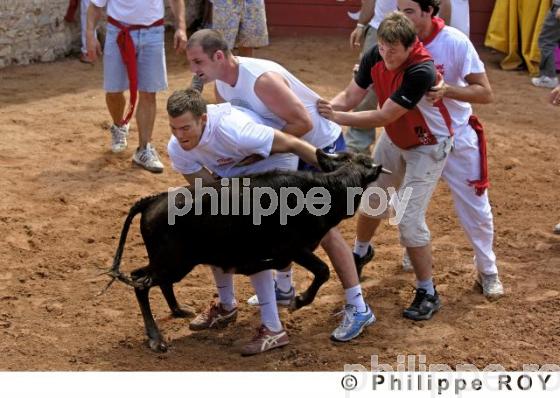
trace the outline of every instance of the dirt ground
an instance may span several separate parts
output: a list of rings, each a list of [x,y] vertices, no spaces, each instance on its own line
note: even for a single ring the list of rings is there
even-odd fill
[[[131,204],[141,196],[183,184],[181,176],[171,170],[165,149],[170,134],[164,110],[167,95],[191,82],[185,59],[173,54],[168,57],[170,91],[160,95],[154,142],[167,168],[162,175],[154,175],[130,165],[137,138],[133,122],[129,149],[122,156],[110,153],[107,130],[110,120],[104,104],[101,65],[89,66],[70,58],[55,63],[9,68],[0,71],[1,186],[0,205],[0,370],[342,370],[344,363],[361,363],[369,367],[371,354],[379,355],[379,363],[396,364],[398,354],[425,354],[427,363],[456,364],[471,363],[480,368],[496,362],[513,371],[525,364],[560,363],[560,236],[551,234],[553,226],[560,221],[560,111],[546,103],[547,90],[531,87],[526,72],[505,72],[498,69],[499,55],[481,49],[496,96],[495,103],[475,108],[487,128],[492,201],[496,232],[495,247],[507,295],[496,302],[487,301],[473,285],[472,251],[456,219],[447,187],[441,182],[430,207],[429,218],[435,255],[435,276],[444,307],[430,322],[414,323],[401,317],[401,311],[412,299],[413,276],[399,269],[400,250],[395,227],[385,226],[375,239],[378,254],[374,264],[365,269],[364,291],[379,320],[354,341],[336,345],[327,338],[339,320],[334,315],[343,305],[343,290],[334,272],[313,305],[291,314],[282,309],[281,315],[291,339],[291,345],[256,357],[242,358],[237,352],[257,327],[258,312],[244,302],[253,293],[247,277],[235,277],[241,314],[236,325],[219,332],[189,332],[188,320],[171,318],[159,289],[152,290],[153,313],[172,347],[167,354],[154,354],[147,347],[139,308],[131,288],[117,283],[101,297],[96,296],[108,280],[97,275],[110,266],[124,218]],[[348,48],[346,37],[272,38],[272,46],[258,51],[255,56],[277,60],[328,99],[347,84],[356,55]],[[179,301],[198,311],[206,306],[214,291],[210,271],[202,265],[175,287]],[[136,219],[128,239],[123,269],[129,271],[147,263]],[[356,222],[351,218],[340,225],[346,239],[351,244]],[[294,276],[300,290],[310,278],[299,268]],[[212,87],[205,88],[205,96],[211,100]]]

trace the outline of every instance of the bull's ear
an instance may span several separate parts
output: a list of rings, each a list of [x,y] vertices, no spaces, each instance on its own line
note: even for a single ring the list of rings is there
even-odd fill
[[[329,154],[318,148],[316,152],[317,159],[321,170],[325,172],[330,172],[336,170],[339,158],[339,155],[335,154]]]

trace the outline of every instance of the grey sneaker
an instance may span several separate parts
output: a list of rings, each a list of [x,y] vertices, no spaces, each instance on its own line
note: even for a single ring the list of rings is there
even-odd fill
[[[331,333],[331,340],[339,342],[345,342],[353,339],[361,334],[364,328],[374,323],[376,319],[368,304],[366,304],[366,312],[358,312],[356,307],[354,305],[346,304],[343,310],[337,314],[342,314],[343,318],[340,325]]]
[[[124,125],[120,127],[114,124],[110,127],[111,139],[111,149],[113,153],[119,153],[123,151],[127,148],[127,139],[129,128],[129,124]]]
[[[531,79],[532,84],[537,87],[551,88],[555,88],[559,83],[559,81],[557,77],[550,77],[546,76],[542,75],[544,76],[535,77]]]
[[[504,295],[504,289],[502,284],[499,278],[498,274],[491,274],[489,275],[479,272],[475,281],[481,286],[484,296],[491,299],[496,299]]]
[[[138,148],[135,153],[133,157],[133,162],[151,172],[158,173],[163,172],[164,167],[155,148],[148,142],[146,148],[142,149]]]
[[[411,272],[413,271],[413,267],[409,256],[406,248],[404,248],[403,252],[402,263],[402,267],[403,271],[407,272]]]

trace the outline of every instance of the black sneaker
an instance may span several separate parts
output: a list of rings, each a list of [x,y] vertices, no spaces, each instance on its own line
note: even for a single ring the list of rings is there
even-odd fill
[[[362,257],[355,253],[353,253],[355,263],[357,272],[359,278],[361,278],[361,275],[363,267],[373,259],[375,255],[375,251],[372,245],[371,244],[368,248],[367,253]]]
[[[409,308],[405,309],[403,312],[403,317],[417,321],[422,320],[429,320],[441,307],[441,305],[437,291],[434,288],[434,295],[427,294],[426,290],[420,287],[416,292],[415,298]]]

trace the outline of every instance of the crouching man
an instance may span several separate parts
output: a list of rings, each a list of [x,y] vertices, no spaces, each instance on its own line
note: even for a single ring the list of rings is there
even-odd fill
[[[201,179],[203,184],[222,178],[234,177],[274,170],[296,170],[298,165],[298,157],[311,164],[317,165],[316,148],[302,140],[275,130],[260,123],[260,118],[249,110],[235,107],[228,103],[208,106],[196,90],[188,89],[174,92],[168,100],[167,107],[172,136],[168,144],[168,152],[174,169],[182,174],[190,184],[194,185],[196,179]],[[261,324],[256,335],[242,350],[242,355],[253,355],[288,344],[288,337],[280,321],[277,308],[272,270],[266,270],[250,276],[251,282],[256,292],[260,304]],[[211,266],[217,288],[219,298],[193,320],[188,327],[192,330],[200,330],[225,327],[236,320],[238,310],[234,293],[233,274],[223,272],[220,268]]]

